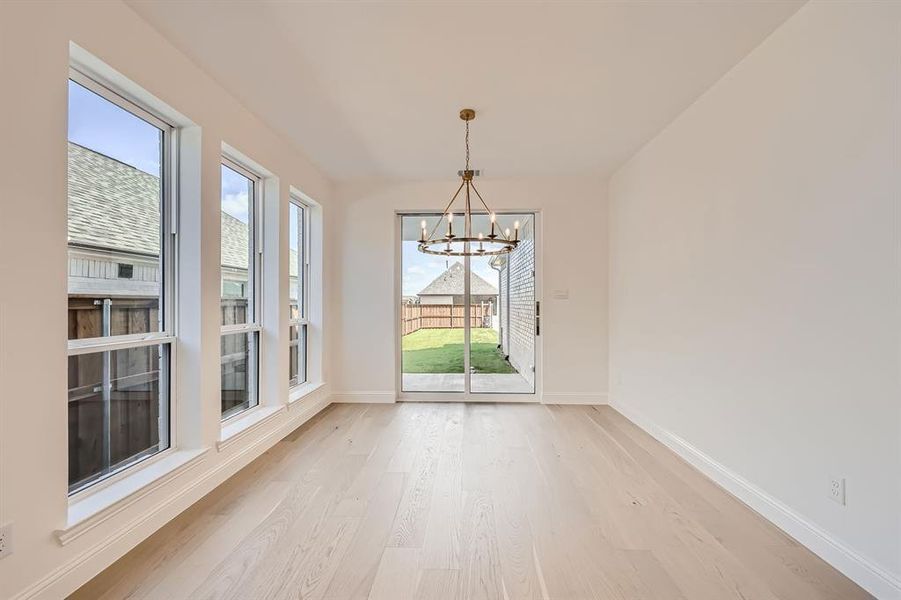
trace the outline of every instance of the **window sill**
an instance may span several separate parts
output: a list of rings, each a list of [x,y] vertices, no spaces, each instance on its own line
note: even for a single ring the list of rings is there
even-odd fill
[[[270,420],[285,410],[285,405],[278,406],[262,406],[258,407],[249,414],[242,416],[236,418],[223,425],[219,441],[217,443],[217,450],[221,452],[227,447]]]
[[[66,528],[55,531],[58,542],[63,546],[116,515],[148,494],[152,492],[202,461],[208,449],[174,451],[168,456],[137,470],[133,473],[110,485],[69,504]]]
[[[324,382],[312,383],[308,382],[291,389],[289,392],[288,402],[290,406],[318,390],[324,386]]]

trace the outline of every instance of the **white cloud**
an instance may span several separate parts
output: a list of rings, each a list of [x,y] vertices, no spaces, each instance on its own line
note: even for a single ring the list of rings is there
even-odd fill
[[[223,194],[221,204],[223,211],[245,223],[249,223],[248,206],[248,194],[245,192],[234,194]]]

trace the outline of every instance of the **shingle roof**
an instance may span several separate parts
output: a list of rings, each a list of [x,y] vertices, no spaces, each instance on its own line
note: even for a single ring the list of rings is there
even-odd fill
[[[68,150],[69,209],[68,224],[69,243],[155,255],[159,255],[160,189],[159,178],[73,143],[69,143]]]
[[[222,265],[246,270],[249,257],[248,234],[249,226],[225,212],[221,210],[221,241]]]
[[[130,252],[154,256],[159,255],[160,191],[160,178],[104,155],[70,142],[68,146],[68,172],[69,180],[68,203],[68,236],[70,244]],[[248,263],[248,229],[246,224],[223,211],[221,215],[222,265],[246,271]],[[290,276],[296,276],[296,252],[291,250]]]
[[[421,296],[428,295],[460,295],[464,294],[465,273],[463,263],[456,262],[417,294]],[[471,273],[470,290],[470,295],[497,295],[499,290],[474,272]]]

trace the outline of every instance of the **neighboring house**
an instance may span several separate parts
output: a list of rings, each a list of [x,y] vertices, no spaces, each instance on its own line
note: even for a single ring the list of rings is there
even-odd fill
[[[463,264],[459,262],[455,262],[443,273],[435,279],[417,294],[422,305],[437,304],[462,305],[465,285],[465,272]],[[490,304],[496,307],[498,289],[475,273],[471,274],[470,285],[471,303],[476,304]]]
[[[73,143],[69,143],[68,243],[69,247],[69,295],[90,297],[114,295],[118,297],[159,296],[158,263],[160,243],[159,234],[160,178]]]
[[[535,345],[534,331],[535,325],[535,277],[534,218],[530,216],[522,222],[520,239],[520,243],[515,250],[508,254],[493,257],[490,264],[495,269],[499,271],[499,280],[500,286],[498,300],[499,335],[501,348],[513,367],[530,382],[534,383]]]
[[[160,290],[159,272],[160,190],[159,178],[117,160],[70,142],[68,146],[69,159],[68,224],[68,254],[70,327],[91,329],[94,335],[80,335],[76,337],[92,337],[102,335],[96,318],[87,318],[89,314],[99,312],[103,300],[112,300],[113,319],[118,308],[129,313],[127,322],[141,320],[135,310],[143,310],[148,321],[142,327],[154,327]],[[222,293],[224,297],[239,299],[247,296],[248,234],[247,225],[225,212],[221,212],[222,256]],[[292,259],[289,263],[292,298],[297,294],[297,252],[291,249]],[[143,325],[132,323],[136,329]]]

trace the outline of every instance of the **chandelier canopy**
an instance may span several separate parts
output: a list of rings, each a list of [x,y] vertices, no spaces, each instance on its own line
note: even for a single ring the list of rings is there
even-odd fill
[[[421,234],[418,246],[419,251],[428,254],[448,256],[487,256],[508,254],[519,244],[519,221],[515,222],[513,235],[508,228],[499,233],[496,223],[496,215],[484,201],[473,182],[473,177],[478,173],[470,168],[469,124],[475,117],[475,111],[471,109],[462,109],[459,116],[465,123],[465,169],[459,173],[463,180],[430,233],[427,233],[426,220],[421,222]],[[480,232],[474,235],[472,229],[471,192],[478,198],[490,218],[490,230],[487,234]],[[457,198],[461,196],[461,191],[465,191],[463,195],[463,235],[454,235],[453,228],[454,215],[453,206]],[[446,223],[446,231],[443,236],[435,233],[441,228],[442,223]]]

